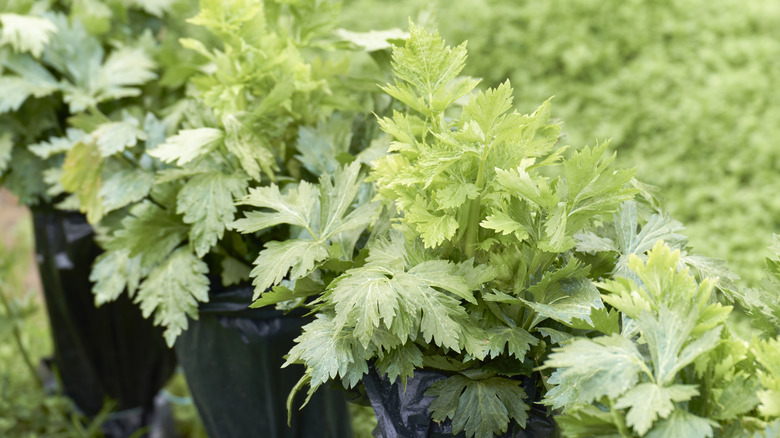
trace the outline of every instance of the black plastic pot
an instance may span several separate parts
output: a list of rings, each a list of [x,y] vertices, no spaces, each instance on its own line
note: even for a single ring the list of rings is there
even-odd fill
[[[347,438],[352,436],[350,420],[344,395],[339,391],[323,388],[318,390],[304,409],[293,412],[291,423],[287,426],[286,398],[303,373],[303,366],[280,367],[284,362],[283,357],[294,344],[294,339],[301,333],[301,328],[308,320],[300,311],[287,315],[272,309],[248,309],[252,296],[252,287],[237,287],[221,291],[212,288],[211,301],[200,306],[199,321],[190,320],[190,327],[176,340],[175,349],[197,408],[210,438],[237,438],[252,437],[275,438]],[[300,406],[305,396],[305,389],[296,398],[294,406]]]
[[[101,251],[94,241],[94,231],[81,214],[40,207],[32,209],[37,258],[54,343],[54,362],[59,373],[64,392],[86,416],[93,417],[100,411],[108,398],[116,401],[116,411],[102,429],[109,437],[125,437],[142,427],[151,425],[155,420],[154,398],[173,373],[176,365],[175,353],[165,345],[161,330],[143,317],[138,307],[124,295],[115,301],[96,309],[89,279],[91,265]]]
[[[424,395],[428,388],[436,382],[447,377],[444,373],[430,370],[416,370],[413,376],[407,379],[406,389],[398,380],[391,384],[387,377],[379,375],[375,368],[371,367],[370,372],[364,376],[362,381],[368,397],[376,415],[378,424],[373,435],[378,438],[440,438],[465,437],[465,433],[453,434],[451,420],[439,423],[432,420],[428,408],[434,397]],[[533,404],[524,430],[513,424],[501,438],[544,438],[557,436],[555,424],[543,408]],[[524,387],[531,400],[534,400],[535,390],[532,382],[529,378]]]

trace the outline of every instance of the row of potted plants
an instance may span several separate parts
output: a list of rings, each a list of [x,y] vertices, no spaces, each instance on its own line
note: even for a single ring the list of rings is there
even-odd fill
[[[339,4],[328,1],[201,0],[198,10],[186,3],[110,3],[103,15],[74,6],[25,3],[18,11],[3,14],[2,124],[7,127],[0,143],[0,182],[18,193],[22,202],[43,202],[84,212],[104,251],[95,259],[90,276],[96,305],[129,297],[174,346],[210,435],[343,436],[349,433],[342,395],[317,388],[334,385],[363,392],[376,412],[380,436],[550,436],[748,436],[771,433],[778,427],[776,360],[776,281],[763,290],[742,290],[722,262],[690,254],[680,224],[660,213],[658,201],[630,170],[614,168],[605,143],[572,151],[560,143],[560,125],[552,122],[550,100],[527,116],[513,110],[511,84],[476,92],[479,81],[460,75],[466,61],[466,46],[448,47],[439,36],[411,23],[409,31],[358,33],[335,29]],[[277,421],[283,405],[277,394],[292,391],[286,406],[292,414],[302,402],[294,395],[307,385],[312,404],[287,427]],[[751,317],[757,337],[744,341],[729,318],[732,307],[736,303]],[[174,18],[189,13],[191,26]],[[771,275],[780,275],[776,262],[770,262]]]

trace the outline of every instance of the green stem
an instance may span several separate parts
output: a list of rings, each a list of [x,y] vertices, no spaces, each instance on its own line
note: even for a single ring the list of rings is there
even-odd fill
[[[609,404],[610,413],[614,423],[617,427],[621,437],[629,438],[633,437],[630,431],[627,427],[623,419],[618,413],[617,411],[613,409],[612,405],[612,401],[610,399]]]
[[[13,323],[12,330],[12,336],[26,366],[33,380],[40,389],[43,389],[43,385],[31,360],[28,353],[23,344],[20,331],[17,325]],[[5,309],[5,313],[9,316],[12,322],[16,319],[16,315],[12,310],[10,305],[4,293],[0,292],[0,301]]]
[[[485,166],[487,155],[489,148],[485,145],[483,154],[480,160],[477,178],[475,185],[476,185],[480,195],[471,201],[469,207],[465,245],[465,252],[468,258],[474,257],[476,253],[476,249],[479,242],[479,230],[481,219],[481,205],[482,193],[485,183]]]

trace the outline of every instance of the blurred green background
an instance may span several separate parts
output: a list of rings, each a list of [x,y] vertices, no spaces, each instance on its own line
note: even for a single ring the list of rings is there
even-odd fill
[[[692,245],[698,254],[725,259],[749,286],[758,286],[773,233],[780,232],[780,29],[780,2],[769,0],[559,0],[537,1],[511,0],[400,1],[346,0],[342,12],[347,28],[362,30],[407,26],[409,16],[430,28],[437,28],[450,45],[468,40],[469,58],[465,73],[483,78],[482,86],[492,86],[509,79],[515,89],[516,103],[521,112],[529,112],[553,95],[553,116],[563,121],[564,142],[576,148],[611,139],[621,167],[636,167],[639,180],[658,186],[666,209],[685,225]]]

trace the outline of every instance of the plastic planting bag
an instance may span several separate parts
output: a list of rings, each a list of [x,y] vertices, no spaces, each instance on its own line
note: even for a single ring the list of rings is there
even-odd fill
[[[372,367],[369,373],[363,377],[363,384],[376,415],[378,424],[374,434],[376,438],[438,438],[465,437],[465,433],[453,434],[451,420],[439,423],[432,420],[428,408],[434,398],[424,395],[428,388],[436,382],[448,377],[441,372],[415,369],[414,376],[408,378],[405,391],[403,384],[398,380],[392,384],[386,376],[382,376]],[[555,437],[557,433],[553,419],[547,416],[546,409],[533,404],[524,430],[514,425],[501,438],[538,438]],[[536,392],[531,380],[527,379],[523,387],[532,400]]]
[[[197,408],[209,436],[215,438],[267,437],[272,438],[347,438],[352,436],[350,420],[343,391],[323,389],[317,392],[302,411],[297,410],[306,395],[304,390],[295,399],[291,423],[287,425],[286,397],[304,373],[303,367],[298,365],[281,368],[284,361],[283,357],[293,345],[293,340],[300,334],[301,326],[309,321],[300,311],[285,315],[275,309],[248,309],[252,296],[252,287],[238,287],[220,291],[213,287],[210,302],[200,305],[199,320],[190,322],[189,328],[177,339],[175,349]]]
[[[38,263],[54,345],[54,361],[60,375],[64,392],[86,416],[92,417],[99,413],[108,398],[116,402],[115,412],[103,426],[104,433],[110,437],[126,437],[142,427],[158,424],[160,419],[155,417],[154,398],[172,374],[176,366],[175,353],[166,346],[160,329],[153,326],[151,321],[144,319],[138,307],[123,294],[115,301],[95,309],[89,276],[91,265],[101,251],[94,241],[94,232],[81,214],[38,207],[33,209],[34,230]]]

